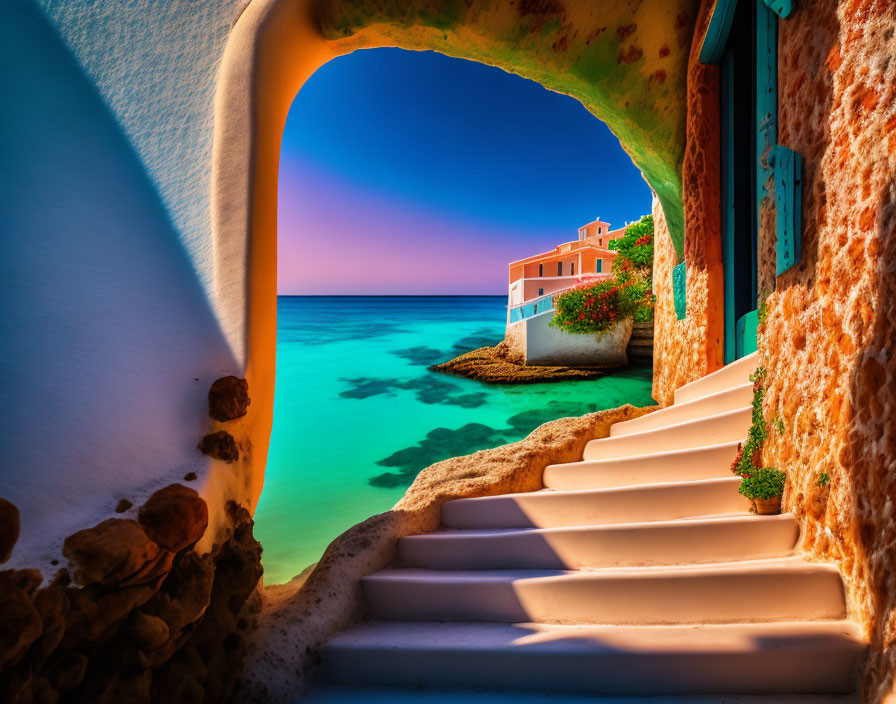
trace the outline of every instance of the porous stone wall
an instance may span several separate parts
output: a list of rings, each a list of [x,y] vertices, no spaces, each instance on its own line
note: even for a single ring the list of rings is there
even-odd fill
[[[771,434],[763,449],[763,463],[784,469],[789,476],[783,503],[802,523],[802,546],[811,556],[837,562],[845,581],[851,617],[865,627],[871,645],[862,680],[864,702],[896,700],[896,413],[896,86],[896,5],[886,0],[806,0],[796,4],[792,16],[778,21],[779,142],[803,157],[802,259],[792,270],[776,277],[773,197],[766,200],[760,214],[759,291],[765,299],[766,317],[759,330],[759,358],[767,371],[764,407]],[[721,311],[713,313],[712,302],[723,300],[722,279],[698,264],[701,238],[706,263],[716,259],[710,239],[718,239],[718,126],[712,124],[712,102],[718,103],[716,69],[694,65],[713,0],[705,0],[700,11],[688,75],[688,143],[683,170],[688,298],[688,320],[676,321],[672,301],[671,269],[676,263],[673,251],[658,232],[655,266],[657,305],[654,399],[671,403],[674,388],[711,370],[718,364],[716,336],[721,337]]]
[[[788,471],[785,505],[799,517],[803,529],[802,547],[818,558],[837,561],[846,582],[851,616],[866,627],[871,646],[863,678],[864,702],[878,702],[893,696],[896,672],[896,381],[896,35],[896,5],[886,0],[804,0],[790,18],[779,22],[779,142],[803,155],[803,253],[801,263],[778,278],[767,303],[768,318],[760,330],[760,363],[767,368],[765,418],[780,419],[764,449],[764,462]],[[775,282],[773,271],[766,269],[763,276]]]

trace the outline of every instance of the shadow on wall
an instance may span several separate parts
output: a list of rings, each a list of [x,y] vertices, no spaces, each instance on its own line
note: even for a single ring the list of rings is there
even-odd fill
[[[0,82],[4,103],[0,144],[5,166],[0,178],[0,208],[7,245],[0,266],[4,352],[0,383],[4,421],[0,437],[4,453],[0,492],[20,508],[23,533],[12,562],[27,562],[46,539],[66,534],[112,509],[118,499],[151,489],[190,470],[207,466],[196,446],[206,410],[206,393],[214,377],[239,371],[159,197],[116,121],[42,14],[28,0],[11,0],[0,7],[0,63],[6,67]]]

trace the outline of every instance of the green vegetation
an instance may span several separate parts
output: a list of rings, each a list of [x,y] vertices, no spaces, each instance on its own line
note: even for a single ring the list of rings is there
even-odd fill
[[[613,272],[652,269],[654,250],[654,223],[651,214],[643,217],[638,221],[628,225],[622,238],[610,240],[608,247],[618,251],[613,264]]]
[[[618,322],[628,317],[645,317],[644,308],[652,315],[652,297],[646,277],[637,277],[625,271],[613,279],[598,283],[579,286],[560,295],[555,304],[555,315],[549,325],[573,334],[594,334],[601,335],[609,330]]]
[[[830,475],[822,471],[817,478],[817,485],[823,487],[828,485],[830,481]]]
[[[744,476],[738,492],[751,499],[769,499],[782,496],[786,480],[786,473],[771,467],[763,467],[755,470]]]
[[[761,465],[761,449],[769,433],[769,428],[764,418],[762,406],[763,402],[764,392],[762,381],[767,373],[763,367],[758,367],[750,379],[754,384],[754,394],[752,404],[752,421],[747,440],[740,448],[737,456],[732,466],[732,471],[742,477]]]

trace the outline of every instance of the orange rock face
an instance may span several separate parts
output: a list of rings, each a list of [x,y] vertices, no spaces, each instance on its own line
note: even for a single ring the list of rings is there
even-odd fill
[[[779,21],[779,143],[799,152],[803,157],[802,261],[778,278],[775,271],[774,208],[768,202],[761,213],[759,286],[767,298],[768,316],[759,334],[760,362],[766,369],[765,419],[775,422],[763,452],[763,463],[788,471],[785,507],[799,517],[803,528],[803,547],[816,557],[837,562],[846,582],[852,618],[865,625],[871,646],[863,678],[864,702],[880,702],[896,694],[896,371],[896,114],[896,8],[884,0],[808,0],[798,3],[791,17]],[[718,211],[718,194],[709,181],[699,182],[714,158],[711,145],[719,131],[691,113],[707,107],[689,98],[688,147],[683,172],[685,198],[688,320],[677,321],[672,304],[671,270],[675,256],[658,232],[655,268],[657,308],[654,398],[668,404],[674,388],[713,369],[717,361],[713,302],[722,300],[721,277],[712,275],[710,239],[718,239],[718,227],[704,211]],[[709,91],[713,77],[692,62],[687,89]],[[706,0],[701,11],[695,47],[705,31]],[[692,149],[692,140],[705,140],[701,150]]]

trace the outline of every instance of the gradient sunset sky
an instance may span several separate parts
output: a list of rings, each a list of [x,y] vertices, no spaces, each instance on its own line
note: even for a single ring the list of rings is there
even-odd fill
[[[574,99],[547,91],[538,84],[498,69],[429,52],[378,49],[359,51],[328,63],[309,79],[292,104],[284,134],[280,164],[278,284],[279,294],[507,294],[507,263],[575,239],[577,227],[599,217],[616,227],[650,212],[651,198],[648,186],[609,130]]]

